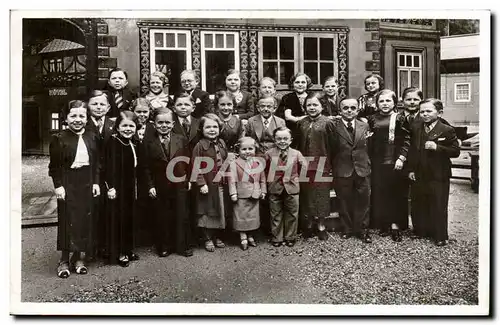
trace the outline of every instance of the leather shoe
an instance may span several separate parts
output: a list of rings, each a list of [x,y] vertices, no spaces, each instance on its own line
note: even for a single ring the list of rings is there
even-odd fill
[[[193,250],[191,249],[187,249],[181,253],[182,256],[189,257],[193,256]]]
[[[367,233],[366,233],[362,235],[361,238],[364,243],[372,243],[372,241],[371,236]]]
[[[328,235],[326,229],[318,231],[318,239],[324,241],[328,239]]]
[[[393,241],[397,242],[401,242],[402,240],[401,234],[399,230],[400,229],[392,229],[391,232],[391,236]]]
[[[438,241],[436,242],[436,246],[437,246],[441,247],[446,245],[446,241]]]
[[[128,267],[129,265],[129,258],[128,260],[127,256],[121,256],[118,260],[118,265],[120,265],[122,267]]]
[[[296,241],[294,240],[288,240],[290,241],[286,241],[285,243],[287,247],[293,247],[296,243]]]
[[[351,237],[351,234],[349,233],[342,233],[340,237],[342,238],[340,239],[347,239]]]
[[[166,257],[170,255],[170,252],[166,250],[160,250],[162,251],[158,251],[159,258],[160,257]]]
[[[136,254],[132,252],[131,251],[128,255],[129,262],[130,261],[136,261],[140,259],[139,255]]]

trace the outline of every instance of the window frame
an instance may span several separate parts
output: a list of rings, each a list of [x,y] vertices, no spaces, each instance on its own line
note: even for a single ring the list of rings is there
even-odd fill
[[[457,82],[455,83],[454,84],[454,102],[461,103],[466,103],[471,102],[471,82]],[[462,85],[467,85],[468,87],[468,98],[466,99],[457,99],[458,92],[457,91],[457,86],[461,86]]]
[[[333,70],[332,75],[338,78],[338,52],[337,54],[339,40],[338,33],[297,32],[266,31],[258,32],[258,41],[260,45],[258,49],[258,55],[259,59],[258,64],[258,75],[264,78],[263,66],[264,62],[278,62],[279,67],[279,46],[278,49],[278,59],[263,59],[263,37],[294,37],[294,74],[300,71],[304,71],[304,63],[315,62],[319,65],[321,63],[333,63]],[[318,58],[318,60],[306,60],[304,53],[304,39],[309,37],[318,39],[322,38],[333,39],[333,60],[322,60]],[[322,86],[320,78],[321,74],[319,67],[318,68],[318,84],[313,84],[310,90],[321,90]],[[289,90],[289,84],[280,84],[278,79],[276,82],[276,91],[285,90]],[[293,60],[286,60],[283,62],[290,62]]]
[[[150,73],[156,72],[156,50],[173,51],[186,51],[186,69],[192,69],[192,54],[191,35],[191,31],[186,29],[149,29],[150,43]],[[176,47],[167,47],[166,40],[166,33],[175,33]],[[182,48],[177,46],[177,34],[182,34],[186,35],[186,47]],[[159,33],[163,34],[164,47],[156,46],[155,41],[155,33]]]
[[[239,31],[232,32],[221,30],[202,30],[200,33],[200,44],[201,66],[200,65],[201,73],[201,88],[206,90],[206,52],[209,51],[217,52],[218,51],[228,51],[233,50],[235,58],[234,61],[234,69],[240,72],[240,46]],[[207,50],[205,44],[205,34],[223,34],[224,45],[226,45],[226,35],[230,34],[234,36],[234,48],[225,48],[227,47],[219,48],[215,48],[215,40],[214,43],[214,47]]]
[[[263,59],[263,37],[294,37],[294,75],[299,71],[299,58],[300,54],[299,49],[299,42],[298,40],[299,36],[299,32],[288,32],[274,31],[276,32],[268,31],[258,32],[258,41],[260,45],[258,48],[258,57],[260,58],[258,61],[258,74],[262,79],[264,76],[264,72],[263,68],[264,62],[278,62],[278,77],[276,81],[276,90],[285,90],[289,89],[288,80],[286,84],[280,84],[279,75],[279,64],[281,61],[279,58],[279,45],[277,51],[278,59]],[[287,59],[282,62],[291,62],[292,60]]]
[[[310,33],[299,33],[300,37],[299,48],[300,46],[299,52],[302,60],[301,65],[301,71],[304,71],[304,63],[316,62],[318,65],[318,84],[313,84],[311,89],[322,89],[322,85],[320,65],[322,63],[333,63],[333,70],[332,75],[338,79],[338,57],[337,53],[338,45],[338,34]],[[322,38],[331,39],[333,40],[333,60],[320,60],[320,41],[317,42],[318,58],[317,60],[306,60],[304,53],[304,37],[308,38],[314,38],[318,39]]]
[[[396,64],[396,72],[397,94],[398,98],[401,98],[404,89],[400,89],[400,71],[408,71],[408,87],[412,86],[411,85],[411,72],[415,71],[419,72],[419,84],[418,88],[422,91],[424,91],[423,86],[424,78],[423,73],[424,75],[424,55],[423,51],[400,50],[396,50],[396,56],[395,54]],[[415,55],[419,57],[420,67],[417,68],[413,66],[410,67],[406,65],[406,61],[404,66],[400,66],[399,59],[401,55],[405,56],[405,61],[407,55],[412,55],[412,63],[413,65]]]

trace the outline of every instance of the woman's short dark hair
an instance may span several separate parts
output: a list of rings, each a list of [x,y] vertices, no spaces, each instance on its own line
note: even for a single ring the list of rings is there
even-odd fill
[[[310,89],[312,86],[313,85],[310,77],[306,74],[302,72],[298,72],[291,77],[290,80],[289,86],[292,91],[293,89],[293,85],[295,81],[298,77],[305,76],[307,84],[306,90]]]
[[[378,74],[371,74],[366,77],[365,76],[364,83],[365,90],[367,90],[368,91],[366,87],[366,80],[370,78],[376,78],[378,80],[379,86],[379,90],[384,89],[384,79]]]
[[[87,103],[81,100],[73,100],[69,101],[68,105],[63,108],[62,113],[63,120],[66,120],[67,115],[68,115],[72,108],[77,108],[82,107],[86,109],[87,113],[87,115],[89,114],[88,110],[88,106]]]
[[[397,109],[398,99],[395,93],[395,92],[389,89],[383,89],[377,93],[375,97],[375,103],[377,108],[379,108],[378,101],[381,95],[391,95],[394,103],[394,109]]]
[[[137,127],[138,123],[138,119],[137,115],[133,112],[128,110],[125,110],[121,111],[115,122],[113,130],[116,134],[118,128],[120,124],[123,120],[129,120],[133,122]]]
[[[218,112],[218,104],[221,98],[226,97],[228,97],[232,102],[234,107],[238,106],[235,98],[231,92],[226,90],[220,90],[216,92],[214,98],[214,107],[216,112]]]

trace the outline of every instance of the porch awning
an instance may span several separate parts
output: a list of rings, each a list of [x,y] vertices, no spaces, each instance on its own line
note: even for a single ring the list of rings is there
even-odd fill
[[[80,49],[82,49],[85,47],[82,45],[71,41],[60,39],[54,39],[39,52],[40,54],[47,53],[59,52],[64,51]]]

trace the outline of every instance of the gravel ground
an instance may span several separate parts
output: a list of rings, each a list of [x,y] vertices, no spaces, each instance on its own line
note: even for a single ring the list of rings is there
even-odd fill
[[[142,258],[127,268],[99,263],[90,266],[90,274],[83,276],[73,274],[66,280],[58,279],[54,272],[60,254],[55,251],[56,227],[22,229],[22,302],[156,302],[268,303],[359,304],[399,304],[478,305],[478,195],[473,193],[467,181],[452,181],[450,197],[449,222],[450,244],[442,249],[425,239],[412,240],[405,236],[402,243],[395,243],[388,237],[384,238],[374,235],[372,244],[367,245],[354,238],[342,241],[336,233],[331,233],[328,241],[322,243],[316,239],[300,240],[294,248],[275,248],[261,240],[258,247],[244,251],[233,245],[211,254],[200,248],[195,250],[195,255],[189,258],[173,255],[163,259],[158,258],[149,247],[137,249]],[[30,158],[23,162],[23,190],[41,189],[50,184],[46,172],[47,160]],[[34,184],[24,184],[25,179]],[[37,168],[37,163],[44,167]]]

